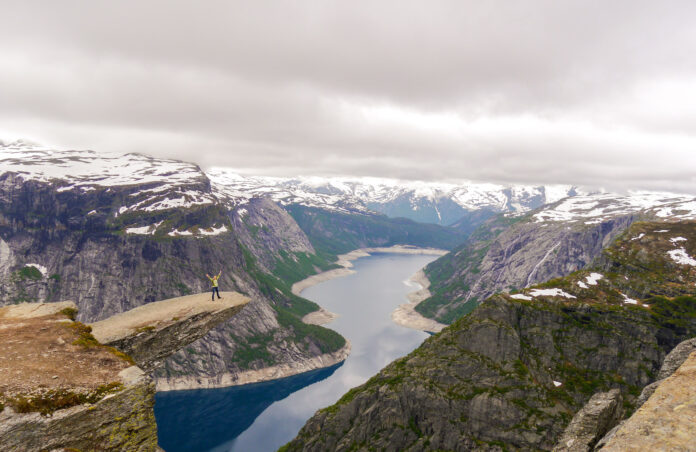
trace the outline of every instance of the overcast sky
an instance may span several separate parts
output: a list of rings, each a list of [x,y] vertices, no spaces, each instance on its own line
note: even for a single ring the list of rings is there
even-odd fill
[[[692,1],[358,1],[195,1],[41,2],[0,0],[0,139],[25,138],[56,146],[104,151],[139,152],[193,161],[205,166],[230,166],[251,174],[282,175],[354,175],[426,180],[471,180],[510,183],[569,183],[614,190],[647,188],[696,193],[696,2]]]

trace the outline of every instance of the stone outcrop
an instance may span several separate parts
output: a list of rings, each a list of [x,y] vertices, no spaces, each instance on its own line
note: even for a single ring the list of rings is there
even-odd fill
[[[696,351],[696,337],[682,342],[678,345],[666,356],[664,361],[657,376],[657,380],[644,388],[639,397],[636,404],[636,407],[640,407],[647,401],[664,379],[673,374],[684,362],[693,351]]]
[[[84,404],[56,411],[49,417],[36,413],[18,414],[7,408],[0,414],[0,448],[4,451],[29,452],[67,448],[82,451],[119,451],[152,452],[157,450],[157,431],[154,413],[154,399],[155,389],[153,381],[136,367],[129,367],[119,374],[123,389],[92,404]]]
[[[113,346],[132,357],[138,366],[148,372],[159,366],[163,360],[185,346],[206,335],[208,331],[239,313],[251,299],[235,292],[221,292],[222,299],[211,301],[209,294],[191,295],[147,304],[90,325],[95,338],[103,344]]]
[[[650,451],[693,451],[696,443],[694,437],[694,427],[696,423],[696,387],[694,383],[696,379],[696,352],[692,352],[679,368],[670,376],[662,380],[648,400],[607,439],[599,450],[603,452]]]
[[[581,410],[577,412],[564,432],[553,452],[590,452],[601,438],[620,421],[623,415],[622,396],[618,388],[610,391],[595,394]]]
[[[151,376],[133,363],[133,359],[122,352],[133,352],[137,362],[149,371],[160,361],[237,313],[250,301],[238,293],[223,292],[223,301],[209,302],[207,293],[153,303],[93,324],[94,336],[90,327],[72,320],[77,313],[75,302],[19,304],[0,308],[0,440],[0,450],[16,452],[65,449],[88,451],[125,451],[150,452],[157,450],[157,431],[154,413],[155,384]],[[99,339],[114,346],[103,345]]]
[[[224,194],[215,194],[206,175],[191,165],[189,177],[176,183],[142,183],[136,178],[132,184],[108,187],[95,185],[89,189],[64,190],[62,181],[27,180],[12,172],[0,174],[0,305],[22,302],[74,300],[79,309],[78,321],[95,322],[151,302],[209,290],[205,274],[222,270],[220,289],[248,294],[253,299],[244,310],[173,356],[159,372],[167,376],[199,376],[208,378],[310,359],[325,352],[339,350],[340,344],[329,350],[324,339],[307,331],[297,332],[288,322],[280,323],[276,307],[289,305],[291,295],[264,286],[270,272],[284,259],[288,266],[298,266],[297,260],[309,256],[316,267],[310,266],[303,271],[311,273],[330,263],[317,258],[310,241],[287,212],[268,199],[250,199],[240,210],[226,204]],[[127,210],[147,199],[180,199],[182,191],[213,199],[219,195],[218,201],[162,210]],[[240,360],[236,355],[242,345],[272,335],[285,346],[268,349],[271,359]],[[132,227],[141,228],[141,233],[129,233]],[[214,235],[201,234],[214,229],[220,231]]]

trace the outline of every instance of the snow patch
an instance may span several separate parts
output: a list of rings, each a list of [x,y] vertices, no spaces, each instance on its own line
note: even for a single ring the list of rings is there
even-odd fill
[[[665,233],[670,231],[666,229],[663,229],[654,231],[656,233]]]
[[[586,283],[582,281],[578,281],[577,284],[580,287],[584,289],[588,289],[589,287]]]
[[[154,235],[157,229],[164,221],[159,222],[151,225],[141,227],[137,227],[127,228],[126,231],[127,234],[150,235]]]
[[[678,249],[669,251],[668,254],[673,260],[679,264],[683,265],[696,266],[696,260],[691,257],[683,247]]]
[[[92,211],[88,212],[87,216],[88,214],[88,216],[91,215],[97,214],[97,211],[95,210],[90,210]]]
[[[669,240],[671,241],[669,242],[676,243],[683,241],[686,241],[687,239],[683,237],[676,237]]]
[[[597,285],[598,281],[602,279],[604,275],[597,273],[591,273],[590,275],[586,277],[586,283],[593,286]]]
[[[638,304],[638,301],[634,299],[630,298],[626,295],[622,293],[621,295],[624,297],[624,303],[631,304],[635,305]]]
[[[562,385],[562,383],[558,381],[555,381],[554,379],[553,383],[555,387],[558,387]]]
[[[638,236],[634,237],[631,239],[630,240],[632,241],[639,240],[645,236],[645,233],[640,233]]]
[[[212,227],[214,228],[209,228],[212,230],[199,229],[199,234],[202,235],[209,236],[213,236],[221,234],[228,231],[227,227],[224,225],[218,228]]]
[[[575,299],[576,297],[572,295],[567,293],[561,289],[557,288],[553,288],[549,289],[534,289],[529,292],[531,296],[535,297],[538,296],[559,296],[567,298]]]
[[[588,225],[598,224],[613,217],[641,212],[663,218],[676,219],[696,219],[696,200],[693,196],[668,193],[640,191],[642,192],[630,192],[627,196],[609,193],[597,193],[568,197],[557,204],[544,208],[533,216],[536,222],[558,222],[581,221]]]
[[[192,232],[184,230],[185,231],[180,231],[175,229],[167,234],[170,236],[192,236],[193,234]]]
[[[510,298],[516,299],[529,301],[532,300],[532,297],[522,294],[514,294],[509,296],[512,297]]]

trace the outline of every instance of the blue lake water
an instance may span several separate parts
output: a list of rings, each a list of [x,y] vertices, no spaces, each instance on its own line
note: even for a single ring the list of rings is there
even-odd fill
[[[167,452],[200,451],[229,452],[257,452],[274,451],[294,437],[307,420],[319,409],[333,404],[348,390],[363,383],[391,361],[412,351],[427,337],[427,333],[401,327],[391,322],[390,313],[400,304],[406,302],[406,294],[418,288],[407,281],[409,277],[433,260],[434,256],[387,254],[377,254],[354,261],[354,274],[324,282],[305,290],[302,295],[340,316],[326,326],[338,332],[352,342],[352,352],[345,362],[332,367],[273,381],[228,388],[166,392],[156,394],[155,410],[161,447]]]

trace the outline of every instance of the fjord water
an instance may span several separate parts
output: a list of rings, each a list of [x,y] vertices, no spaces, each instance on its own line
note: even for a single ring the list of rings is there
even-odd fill
[[[228,388],[157,393],[155,410],[161,447],[168,452],[191,451],[274,451],[294,437],[305,422],[319,409],[333,404],[348,390],[363,383],[387,364],[415,349],[428,335],[423,332],[401,327],[391,321],[390,314],[400,304],[406,302],[406,294],[419,288],[407,279],[436,257],[423,255],[377,254],[354,261],[354,274],[324,282],[304,290],[302,296],[314,301],[330,311],[339,314],[338,318],[326,326],[338,332],[352,342],[352,353],[343,364],[274,381]]]

